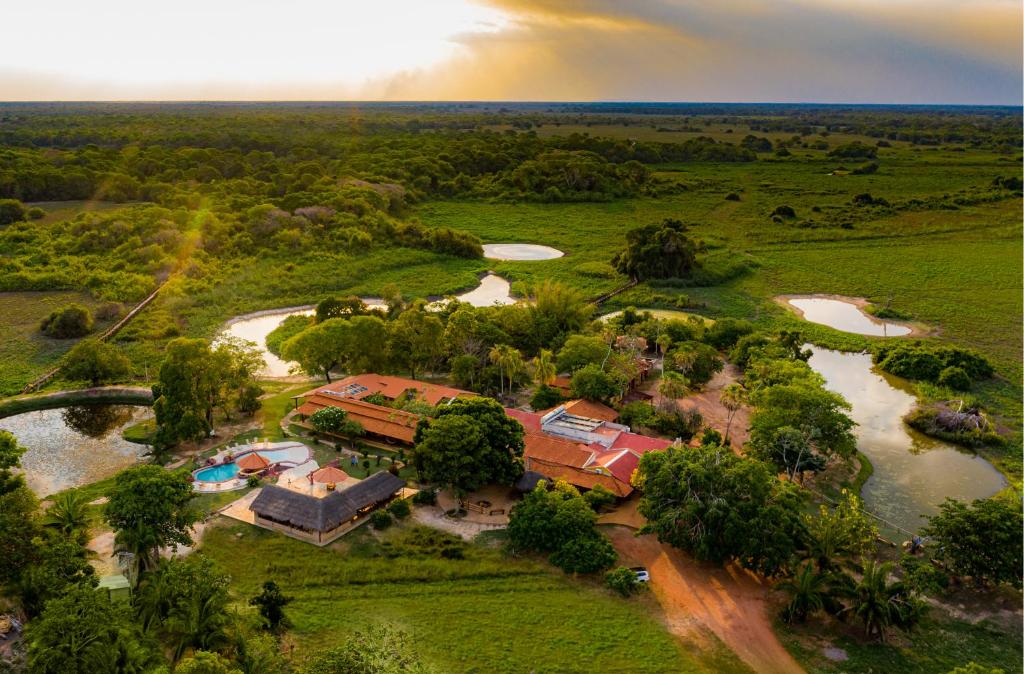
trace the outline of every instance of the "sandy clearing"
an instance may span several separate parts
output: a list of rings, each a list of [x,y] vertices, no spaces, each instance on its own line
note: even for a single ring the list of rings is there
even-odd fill
[[[738,367],[732,364],[726,363],[722,371],[716,373],[700,392],[678,399],[679,404],[686,410],[695,409],[702,415],[705,425],[719,431],[724,437],[728,423],[729,410],[721,403],[721,392],[726,386],[739,381],[742,373]],[[730,442],[733,447],[740,448],[749,440],[749,430],[751,410],[748,406],[743,406],[736,411],[729,429]],[[656,398],[660,395],[653,391]]]
[[[645,566],[651,573],[650,588],[665,612],[670,631],[683,638],[700,640],[700,627],[707,627],[743,661],[759,674],[800,674],[805,672],[778,640],[772,628],[765,596],[769,588],[766,581],[733,565],[723,568],[697,562],[681,552],[661,543],[652,535],[636,537],[631,529],[621,526],[612,526],[605,529],[625,564]]]

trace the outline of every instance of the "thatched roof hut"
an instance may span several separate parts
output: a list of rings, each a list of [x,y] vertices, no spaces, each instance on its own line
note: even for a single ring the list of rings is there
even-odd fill
[[[302,539],[322,543],[329,542],[322,534],[329,532],[334,534],[337,529],[350,522],[354,523],[365,510],[389,500],[405,486],[405,481],[387,472],[379,472],[343,491],[333,492],[322,499],[273,485],[265,487],[249,506],[256,516],[256,524],[262,524],[261,520],[273,524],[275,529],[300,531]]]

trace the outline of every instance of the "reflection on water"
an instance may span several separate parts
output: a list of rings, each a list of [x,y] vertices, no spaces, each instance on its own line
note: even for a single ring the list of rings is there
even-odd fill
[[[558,258],[564,255],[562,251],[548,246],[533,244],[501,243],[483,245],[484,254],[485,258],[504,260],[538,261]]]
[[[920,434],[904,424],[902,419],[915,405],[915,397],[900,388],[901,382],[895,378],[887,378],[873,371],[870,354],[845,353],[812,346],[811,368],[825,376],[827,388],[844,396],[852,405],[851,417],[857,424],[858,447],[874,465],[874,472],[863,487],[862,493],[866,506],[873,512],[906,530],[915,531],[925,524],[922,515],[936,514],[938,505],[947,497],[966,501],[991,496],[1006,485],[1005,479],[991,464],[970,452]]]
[[[28,485],[41,497],[61,490],[86,484],[108,477],[137,462],[147,450],[146,446],[126,441],[120,435],[125,427],[152,417],[151,408],[119,405],[90,405],[30,412],[0,419],[0,429],[10,431],[28,451],[21,458],[21,463]]]
[[[805,320],[825,325],[842,331],[871,336],[903,336],[912,332],[909,327],[880,320],[871,316],[852,303],[840,300],[819,298],[788,299],[790,304],[801,311]]]

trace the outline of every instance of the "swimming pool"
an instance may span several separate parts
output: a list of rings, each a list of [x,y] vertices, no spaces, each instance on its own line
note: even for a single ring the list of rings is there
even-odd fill
[[[220,484],[237,480],[241,485],[243,481],[238,477],[239,472],[235,461],[243,456],[254,452],[267,459],[271,465],[278,464],[293,464],[297,465],[306,461],[311,457],[309,450],[303,445],[296,443],[284,443],[279,445],[280,449],[264,449],[256,450],[248,449],[249,446],[238,448],[235,454],[235,460],[224,462],[220,464],[206,467],[194,471],[193,476],[196,483],[207,483],[213,485],[220,485],[221,489],[226,485]]]

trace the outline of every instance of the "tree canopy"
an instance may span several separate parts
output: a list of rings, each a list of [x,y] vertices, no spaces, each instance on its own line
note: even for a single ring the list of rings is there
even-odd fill
[[[618,272],[639,280],[670,278],[688,279],[698,266],[697,255],[701,244],[690,239],[686,234],[688,227],[678,220],[667,219],[659,224],[651,224],[630,230],[626,236],[626,248],[612,258],[612,263]]]

